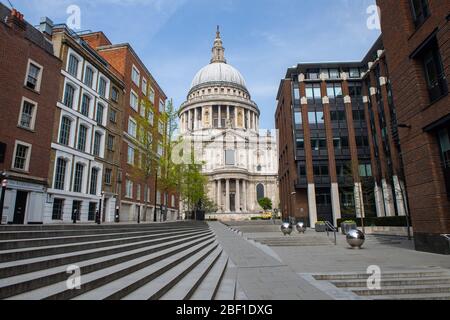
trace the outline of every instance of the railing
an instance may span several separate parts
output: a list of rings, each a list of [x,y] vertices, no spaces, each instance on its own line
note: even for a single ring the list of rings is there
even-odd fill
[[[338,232],[337,228],[334,227],[330,222],[326,221],[325,220],[327,235],[329,237],[330,230],[331,231],[335,232],[334,233],[334,240],[336,246],[337,244],[337,230]]]

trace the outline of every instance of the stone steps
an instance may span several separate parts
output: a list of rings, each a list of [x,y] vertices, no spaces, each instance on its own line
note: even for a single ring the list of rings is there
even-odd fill
[[[214,234],[206,224],[190,223],[171,223],[153,226],[139,227],[129,234],[125,231],[130,227],[104,227],[101,235],[94,234],[99,230],[88,225],[86,229],[77,226],[79,233],[68,235],[67,241],[74,241],[78,238],[89,241],[67,244],[62,237],[55,237],[53,246],[51,237],[40,238],[36,234],[28,239],[19,238],[18,243],[10,242],[17,249],[0,250],[0,256],[3,261],[0,265],[0,299],[19,300],[66,300],[70,299],[83,300],[151,300],[155,299],[172,300],[185,300],[189,299],[212,300],[223,286],[222,282],[228,269],[228,257],[216,241]],[[81,276],[81,288],[74,290],[67,287],[67,279],[72,276],[66,272],[68,265],[75,265],[79,268]],[[41,234],[51,229],[34,231]],[[235,298],[234,289],[231,298]],[[110,234],[113,239],[107,239]],[[63,232],[69,231],[63,228]]]
[[[329,238],[325,237],[304,237],[306,238],[298,237],[293,237],[285,236],[287,237],[259,238],[253,238],[249,239],[261,244],[274,247],[287,246],[329,246],[333,244]]]
[[[446,300],[450,299],[450,272],[444,269],[439,269],[431,270],[420,270],[404,272],[386,272],[381,274],[381,284],[380,289],[369,289],[367,285],[367,280],[369,276],[366,274],[340,274],[314,275],[314,278],[319,281],[327,281],[337,288],[351,292],[357,296],[372,300]]]

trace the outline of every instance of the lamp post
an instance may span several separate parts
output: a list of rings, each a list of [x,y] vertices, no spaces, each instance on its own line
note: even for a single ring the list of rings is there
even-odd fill
[[[4,172],[2,172],[0,176],[2,191],[1,189],[0,206],[0,225],[2,224],[3,216],[3,211],[5,196],[8,180],[7,181],[8,175]]]
[[[102,192],[101,195],[101,197],[99,201],[99,209],[97,213],[96,222],[99,226],[101,224],[102,220],[102,206],[103,202],[104,192]]]
[[[289,223],[293,225],[295,225],[295,221],[294,223],[292,223],[291,212],[289,212]],[[295,191],[291,193],[292,198],[293,197],[297,194],[296,193]]]

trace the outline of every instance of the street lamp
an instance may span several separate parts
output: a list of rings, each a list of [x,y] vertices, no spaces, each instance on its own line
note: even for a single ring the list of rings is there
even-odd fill
[[[8,175],[5,173],[7,172],[2,172],[0,176],[2,191],[1,189],[0,206],[0,225],[2,224],[3,216],[3,211],[5,196],[8,180],[7,181]]]

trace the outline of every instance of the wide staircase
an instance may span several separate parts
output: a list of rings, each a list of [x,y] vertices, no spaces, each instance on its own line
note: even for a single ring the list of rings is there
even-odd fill
[[[206,223],[192,222],[176,222],[178,223],[127,225],[100,225],[6,226],[0,227],[0,299],[25,300],[66,300],[70,299],[87,300],[231,300],[236,299],[237,291],[236,279],[228,257],[216,240],[215,235]],[[75,274],[67,272],[76,269],[80,271],[81,287],[73,289],[71,283]]]
[[[411,270],[403,272],[384,272],[381,277],[381,288],[377,289],[369,289],[367,281],[369,276],[366,274],[339,274],[315,275],[314,278],[319,281],[327,281],[339,289],[349,291],[359,297],[370,300],[450,300],[450,272],[445,269],[436,268],[434,269],[428,268],[421,270]]]

